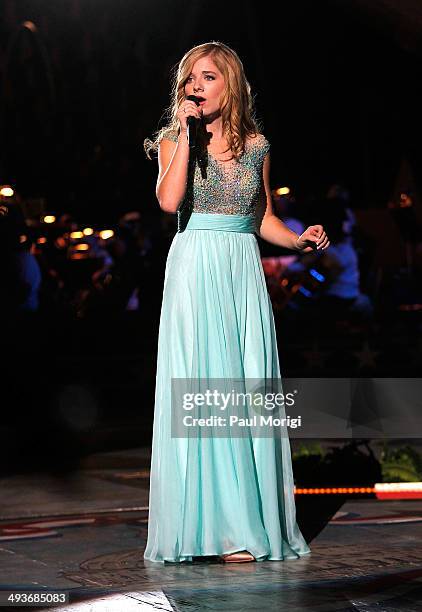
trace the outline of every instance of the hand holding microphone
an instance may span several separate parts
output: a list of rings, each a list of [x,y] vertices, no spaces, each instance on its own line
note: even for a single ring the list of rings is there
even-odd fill
[[[192,148],[196,146],[196,139],[198,123],[202,116],[202,110],[199,106],[199,99],[193,95],[189,95],[181,104],[178,110],[177,114],[181,127],[182,132],[186,131],[189,147]]]

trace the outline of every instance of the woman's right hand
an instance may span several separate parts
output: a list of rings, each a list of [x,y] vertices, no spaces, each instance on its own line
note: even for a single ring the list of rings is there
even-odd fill
[[[188,116],[192,116],[198,119],[202,118],[202,108],[196,105],[196,103],[190,100],[185,99],[180,105],[178,110],[176,114],[178,118],[181,127],[180,130],[186,132],[187,130],[187,120]]]

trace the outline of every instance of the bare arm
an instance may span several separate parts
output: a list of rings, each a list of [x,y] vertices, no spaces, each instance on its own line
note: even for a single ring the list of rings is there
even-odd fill
[[[304,253],[308,253],[319,249],[324,250],[330,245],[330,243],[322,225],[313,225],[308,227],[300,236],[288,228],[273,212],[270,185],[270,155],[268,152],[264,158],[263,169],[263,176],[260,201],[257,212],[256,233],[269,243]]]
[[[186,191],[189,156],[189,145],[187,141],[186,132],[181,131],[177,143],[167,139],[163,139],[160,144],[158,153],[159,171],[156,188],[156,195],[161,209],[166,212],[175,214],[181,201],[182,201]]]
[[[178,108],[177,115],[180,125],[180,131],[177,144],[167,139],[162,139],[159,146],[158,161],[159,159],[159,172],[156,189],[156,195],[160,205],[160,208],[166,212],[175,214],[186,193],[189,161],[189,145],[187,139],[187,121],[189,116],[195,117],[200,120],[202,113],[202,109],[198,108],[195,102],[191,100],[183,100]]]
[[[299,236],[285,225],[273,212],[270,185],[270,155],[268,152],[264,159],[263,168],[263,177],[260,200],[257,217],[257,234],[266,241],[272,244],[294,250],[301,250],[296,243]]]

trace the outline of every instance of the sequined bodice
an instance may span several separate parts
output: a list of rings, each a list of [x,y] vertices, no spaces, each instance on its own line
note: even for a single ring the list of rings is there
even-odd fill
[[[270,147],[269,141],[260,133],[256,138],[252,138],[247,141],[243,155],[237,160],[222,161],[218,160],[209,152],[204,177],[197,162],[188,174],[188,179],[185,197],[179,206],[178,215],[186,216],[186,213],[195,212],[254,216],[259,199],[262,181],[262,166],[264,158]],[[177,142],[178,136],[176,132],[167,132],[165,138]],[[229,151],[226,155],[230,155]]]

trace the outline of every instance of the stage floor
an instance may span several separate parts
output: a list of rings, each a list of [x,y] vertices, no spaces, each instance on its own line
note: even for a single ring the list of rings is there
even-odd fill
[[[66,477],[57,477],[43,473],[14,475],[0,479],[0,545],[1,589],[61,589],[70,592],[71,605],[55,606],[54,610],[91,611],[172,610],[181,611],[224,610],[231,611],[263,610],[316,611],[418,611],[422,604],[422,500],[380,501],[372,499],[348,500],[310,543],[312,554],[299,560],[238,564],[221,564],[214,558],[183,564],[158,564],[144,561],[142,556],[147,532],[147,512],[149,448],[93,456],[85,460],[80,470]]]

